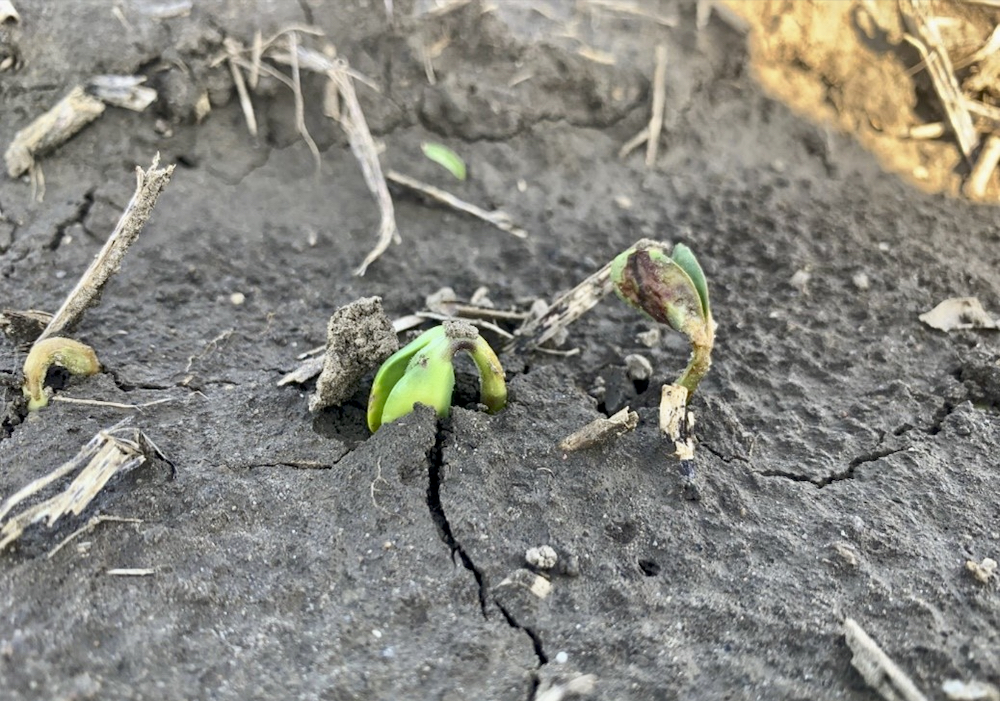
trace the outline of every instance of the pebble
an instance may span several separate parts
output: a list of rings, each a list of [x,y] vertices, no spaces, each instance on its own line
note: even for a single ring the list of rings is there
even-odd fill
[[[635,381],[645,381],[649,380],[653,373],[651,362],[643,356],[638,354],[629,354],[624,358],[627,374],[630,380]]]
[[[796,271],[790,279],[789,282],[791,286],[797,289],[801,292],[805,292],[808,284],[811,278],[811,274],[805,269],[801,269]]]
[[[641,344],[648,348],[654,348],[659,344],[661,337],[661,331],[657,328],[651,328],[651,329],[641,332],[636,335],[636,340]]]
[[[525,554],[525,560],[529,565],[538,569],[548,570],[554,567],[558,561],[558,556],[555,550],[551,546],[545,545],[529,548]]]

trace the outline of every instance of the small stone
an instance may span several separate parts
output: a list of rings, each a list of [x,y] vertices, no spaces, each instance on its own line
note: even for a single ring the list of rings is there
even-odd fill
[[[641,332],[636,335],[637,342],[648,348],[653,348],[660,344],[661,334],[660,329],[655,327],[642,332]]]
[[[244,303],[246,299],[244,293],[236,292],[230,295],[230,302],[235,306],[240,306]]]
[[[811,275],[807,269],[798,269],[789,280],[789,284],[803,293],[806,293],[806,288],[811,278]]]
[[[567,652],[563,651],[559,651],[555,656],[555,662],[558,664],[565,664],[568,660],[569,656]]]
[[[983,584],[988,584],[992,578],[996,575],[998,564],[996,560],[988,557],[977,563],[973,560],[966,561],[966,568],[971,574],[975,580]]]
[[[866,273],[857,273],[852,278],[852,282],[857,289],[863,291],[870,289],[870,281]]]
[[[513,587],[525,590],[534,596],[539,599],[545,599],[551,592],[552,588],[552,584],[547,578],[523,568],[519,568],[503,580],[497,586],[498,588]]]
[[[942,685],[942,690],[950,701],[1000,701],[1000,688],[992,684],[976,681],[966,683],[960,680],[954,679],[945,681]]]
[[[654,372],[650,361],[643,356],[638,354],[629,354],[624,359],[628,378],[634,382],[639,382],[648,381]]]
[[[525,560],[529,565],[538,569],[548,570],[554,567],[558,561],[558,556],[555,550],[550,546],[545,545],[537,547],[530,548],[526,551]]]

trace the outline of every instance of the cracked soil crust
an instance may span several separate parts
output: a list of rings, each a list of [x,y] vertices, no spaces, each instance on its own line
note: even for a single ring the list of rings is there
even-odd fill
[[[27,181],[0,179],[0,298],[8,308],[54,310],[100,246],[132,193],[132,169],[158,152],[177,168],[146,229],[74,336],[95,348],[106,373],[68,384],[64,395],[147,406],[132,419],[177,466],[175,479],[140,469],[111,485],[79,519],[31,529],[0,558],[0,695],[5,699],[533,699],[551,685],[594,674],[596,699],[876,699],[852,666],[840,624],[851,616],[934,698],[947,678],[1000,683],[1000,587],[970,578],[964,563],[1000,555],[1000,390],[997,333],[929,330],[916,317],[948,296],[978,296],[987,310],[1000,311],[1000,234],[995,210],[923,194],[884,172],[852,139],[814,125],[764,95],[751,79],[744,38],[716,18],[698,36],[693,4],[658,3],[677,27],[602,13],[590,53],[548,25],[569,18],[569,3],[510,4],[485,12],[478,2],[432,18],[399,1],[390,27],[381,3],[295,2],[198,1],[189,16],[161,19],[125,2],[124,23],[102,2],[20,1],[21,22],[0,32],[0,47],[18,56],[18,71],[0,73],[0,143],[94,73],[142,73],[162,96],[145,114],[113,109],[43,161],[46,199],[34,202]],[[471,377],[459,376],[458,404],[447,421],[421,410],[367,435],[364,387],[342,407],[308,412],[309,387],[276,386],[303,351],[323,344],[330,313],[349,301],[378,294],[392,319],[423,309],[425,297],[447,284],[466,299],[483,284],[500,307],[553,299],[641,237],[686,242],[705,267],[719,329],[712,369],[694,397],[700,501],[689,501],[656,422],[659,387],[683,368],[688,351],[681,337],[650,335],[651,324],[610,298],[571,327],[568,342],[579,354],[507,356],[510,406],[493,417],[477,411]],[[224,41],[307,21],[320,27],[340,54],[381,89],[357,88],[386,165],[508,214],[530,234],[524,241],[394,189],[401,238],[361,279],[350,274],[373,244],[379,216],[346,140],[322,112],[322,83],[305,80],[305,122],[323,154],[320,178],[296,128],[294,103],[283,85],[263,79],[253,96],[261,137],[249,137],[225,66],[212,65]],[[0,499],[66,461],[94,434],[124,418],[120,409],[57,402],[20,424],[8,417],[0,436]],[[658,162],[647,170],[639,152],[621,161],[616,152],[648,122],[653,46],[668,44],[667,110]],[[607,445],[564,456],[556,444],[585,423],[628,405],[640,414],[639,428]],[[420,154],[424,141],[443,142],[466,159],[470,179],[459,184]],[[45,553],[97,512],[143,522],[105,522],[49,559]],[[542,575],[525,564],[526,550],[553,547],[561,563]],[[14,392],[23,354],[0,338],[0,360]],[[624,357],[645,355],[654,369],[648,384],[627,380]],[[193,109],[204,91],[213,111],[196,126]],[[115,568],[149,568],[149,577],[111,577]]]

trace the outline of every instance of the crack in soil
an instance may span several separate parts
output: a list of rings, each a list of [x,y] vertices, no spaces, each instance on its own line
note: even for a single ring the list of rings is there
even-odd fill
[[[473,574],[477,583],[480,607],[484,618],[488,618],[488,601],[485,575],[473,562],[471,558],[454,536],[441,502],[440,491],[444,461],[443,452],[445,428],[439,420],[434,443],[427,455],[429,474],[427,496],[427,502],[431,517],[443,542],[449,547],[453,561],[456,554],[464,567]]]
[[[453,561],[456,554],[465,569],[472,573],[476,581],[481,612],[484,618],[489,619],[489,608],[491,604],[499,610],[508,625],[525,633],[531,641],[534,652],[538,662],[536,670],[548,662],[541,637],[534,629],[517,621],[515,616],[511,613],[494,598],[489,596],[486,574],[475,563],[454,535],[441,501],[440,490],[444,465],[444,444],[447,431],[445,420],[439,420],[434,444],[427,453],[428,471],[428,479],[427,502],[431,517],[437,528],[442,541],[449,547]],[[528,697],[529,701],[534,697],[540,682],[536,672],[533,676],[531,689]]]
[[[698,446],[703,448],[708,452],[723,462],[727,464],[737,461],[751,464],[751,460],[747,457],[740,455],[727,455],[715,449],[707,443],[699,443]]]
[[[58,224],[52,237],[46,245],[46,248],[50,251],[56,251],[60,246],[67,228],[78,223],[86,229],[84,222],[95,202],[95,197],[96,187],[91,187],[84,194],[73,215]]]
[[[762,471],[757,474],[763,477],[778,477],[797,482],[808,482],[821,489],[836,482],[852,479],[856,476],[857,468],[864,464],[876,461],[907,450],[908,446],[900,448],[889,448],[875,449],[852,459],[845,470],[832,473],[823,478],[817,479],[801,474],[788,471],[775,469]]]

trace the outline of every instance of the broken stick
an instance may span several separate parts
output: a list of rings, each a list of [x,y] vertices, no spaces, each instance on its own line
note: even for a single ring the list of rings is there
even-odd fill
[[[928,701],[927,697],[920,691],[909,677],[868,635],[854,619],[848,618],[844,622],[844,633],[847,644],[853,654],[851,662],[867,683],[887,701]]]
[[[519,238],[527,238],[527,231],[514,224],[510,216],[502,210],[489,211],[462,200],[448,192],[405,175],[391,169],[386,175],[388,180],[421,193],[436,201],[471,215],[491,224],[497,228]]]
[[[37,494],[51,484],[75,472],[76,476],[64,490],[46,500],[27,508],[0,525],[0,551],[19,537],[29,525],[45,520],[50,528],[62,517],[69,513],[79,515],[114,476],[127,472],[155,458],[166,460],[156,446],[138,429],[124,427],[124,421],[111,428],[100,431],[70,460],[47,475],[35,480],[4,501],[0,508],[0,520],[25,500]]]
[[[638,414],[626,407],[610,417],[600,417],[562,440],[559,444],[560,451],[573,452],[597,445],[635,429],[638,424]]]
[[[653,97],[645,163],[646,167],[650,168],[655,164],[664,117],[667,61],[667,49],[665,44],[658,44],[655,48],[655,65],[653,81]]]
[[[353,273],[363,277],[369,265],[381,256],[392,242],[401,242],[396,223],[393,203],[383,174],[378,156],[378,150],[369,129],[354,88],[353,80],[357,75],[342,58],[330,58],[322,53],[294,44],[295,54],[278,52],[272,52],[267,55],[276,61],[326,75],[329,81],[335,85],[344,109],[339,111],[339,122],[347,135],[352,150],[361,168],[366,183],[378,202],[381,218],[377,243]]]
[[[169,181],[174,169],[173,165],[159,169],[159,154],[156,154],[149,169],[143,170],[136,168],[137,183],[135,192],[108,240],[47,326],[36,342],[52,336],[61,335],[63,331],[72,328],[81,318],[86,309],[96,304],[106,283],[119,269],[126,252],[138,236],[149,217],[161,192]]]
[[[524,325],[516,334],[515,343],[508,345],[508,351],[512,347],[519,352],[537,349],[542,344],[556,336],[559,332],[599,303],[613,288],[610,279],[610,262],[591,275],[574,288],[557,299],[542,316]]]
[[[105,106],[103,101],[86,93],[83,87],[75,86],[68,94],[51,108],[18,132],[4,154],[8,175],[14,179],[35,168],[35,157],[61,145],[104,112]]]
[[[975,164],[965,185],[964,192],[970,199],[980,200],[984,198],[988,185],[1000,159],[1000,136],[994,135],[988,136]]]
[[[673,443],[676,456],[679,462],[679,471],[682,479],[684,494],[688,500],[695,501],[700,500],[700,491],[695,480],[694,441],[691,432],[693,424],[693,415],[687,408],[688,390],[683,385],[667,384],[661,388],[661,399],[659,409],[659,426],[661,433]]]

